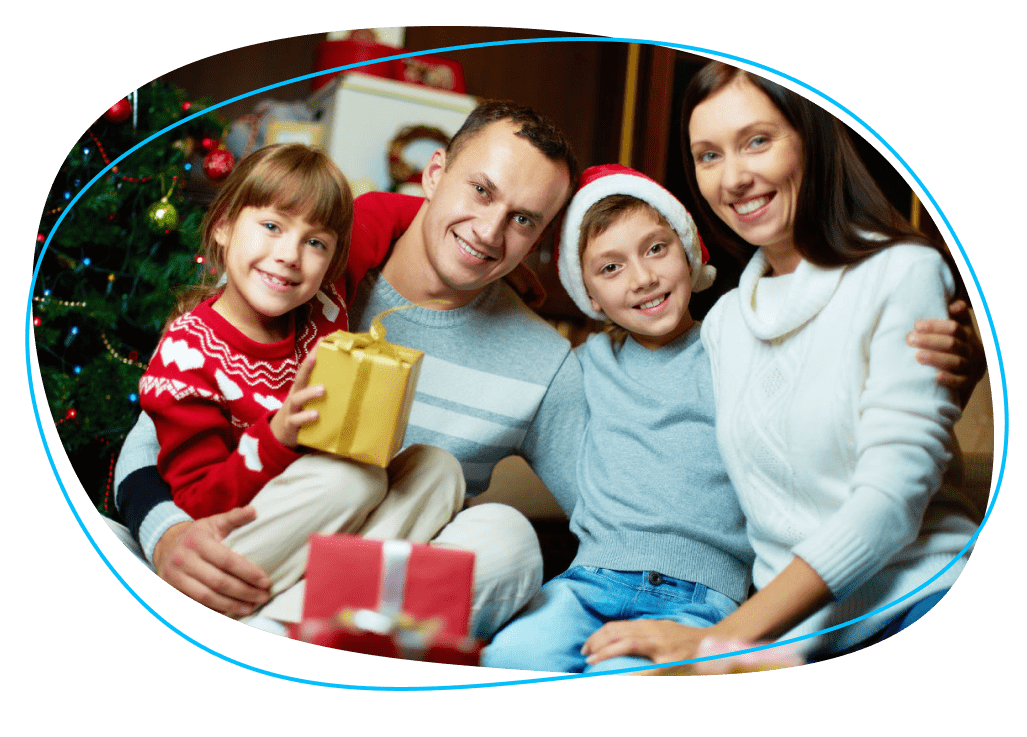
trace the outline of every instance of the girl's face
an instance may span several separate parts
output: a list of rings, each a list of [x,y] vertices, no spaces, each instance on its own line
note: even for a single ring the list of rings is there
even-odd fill
[[[337,244],[337,234],[319,225],[308,222],[305,217],[269,207],[245,207],[231,225],[224,223],[215,228],[214,239],[223,252],[227,280],[225,290],[213,308],[248,337],[259,342],[274,342],[288,336],[291,311],[312,299],[321,286]]]
[[[799,135],[765,93],[753,84],[743,73],[694,108],[689,123],[692,156],[700,192],[713,210],[733,231],[750,244],[764,248],[776,272],[783,273],[794,269],[800,258],[794,246],[794,225],[802,172],[802,147]]]
[[[630,333],[638,343],[649,349],[659,348],[681,335],[694,325],[688,309],[691,295],[691,273],[682,243],[675,231],[646,208],[638,208],[623,214],[602,233],[589,239],[582,255],[583,279],[593,308]]]

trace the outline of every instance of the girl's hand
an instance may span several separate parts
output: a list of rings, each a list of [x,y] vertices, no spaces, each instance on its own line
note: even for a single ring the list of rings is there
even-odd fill
[[[270,420],[270,426],[273,433],[282,445],[289,448],[295,448],[298,444],[298,432],[300,427],[316,419],[318,415],[317,410],[305,410],[304,406],[313,399],[323,396],[326,391],[323,385],[307,386],[316,360],[316,345],[299,368],[294,382],[283,404]]]
[[[600,628],[589,637],[581,651],[590,665],[615,657],[630,655],[645,657],[658,664],[693,659],[701,641],[714,633],[713,628],[693,628],[670,620],[638,620],[611,622]]]
[[[949,306],[950,320],[919,320],[907,338],[909,345],[920,349],[916,357],[918,362],[939,369],[937,383],[955,389],[964,408],[974,388],[982,378],[987,368],[982,341],[974,329],[968,305],[964,300],[957,300]]]

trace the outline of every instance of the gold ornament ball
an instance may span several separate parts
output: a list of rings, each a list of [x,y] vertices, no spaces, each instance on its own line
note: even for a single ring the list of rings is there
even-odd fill
[[[149,207],[147,211],[148,222],[152,228],[158,231],[169,231],[177,228],[179,220],[177,209],[166,199],[162,199]]]

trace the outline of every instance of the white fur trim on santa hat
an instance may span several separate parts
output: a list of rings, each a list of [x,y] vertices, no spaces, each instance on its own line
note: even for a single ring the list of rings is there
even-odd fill
[[[647,203],[660,212],[677,234],[683,244],[691,271],[691,288],[694,293],[712,286],[717,270],[711,265],[702,263],[700,242],[692,218],[683,205],[671,193],[654,181],[641,175],[618,171],[597,178],[582,187],[573,197],[566,212],[561,234],[558,262],[559,277],[567,293],[586,315],[598,320],[604,319],[603,315],[592,308],[584,283],[579,251],[580,229],[584,216],[592,205],[609,196],[621,194],[630,195]]]

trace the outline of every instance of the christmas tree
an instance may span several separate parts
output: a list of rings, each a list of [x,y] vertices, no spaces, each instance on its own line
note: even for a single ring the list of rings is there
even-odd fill
[[[138,415],[138,383],[174,303],[177,290],[196,281],[204,267],[199,246],[199,226],[213,190],[210,180],[224,178],[233,163],[230,154],[216,145],[226,126],[212,111],[186,121],[203,107],[186,99],[185,91],[155,80],[108,110],[77,142],[59,170],[42,216],[36,247],[37,276],[33,294],[33,320],[40,371],[50,412],[67,454],[86,491],[103,512],[114,515],[111,481],[116,454]],[[155,138],[110,167],[119,157],[147,138],[185,119],[183,124]],[[211,179],[198,178],[209,186],[196,188],[197,168],[202,168]],[[105,168],[106,172],[75,201],[75,197]]]

